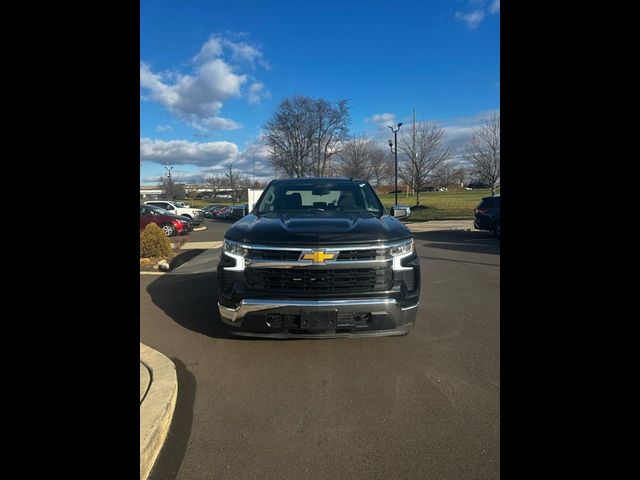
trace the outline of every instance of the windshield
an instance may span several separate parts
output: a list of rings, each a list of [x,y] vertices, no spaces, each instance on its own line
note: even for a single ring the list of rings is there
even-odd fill
[[[256,208],[257,214],[288,212],[367,212],[379,216],[383,214],[384,210],[382,205],[369,184],[365,182],[340,181],[306,182],[287,181],[272,183],[264,193]]]

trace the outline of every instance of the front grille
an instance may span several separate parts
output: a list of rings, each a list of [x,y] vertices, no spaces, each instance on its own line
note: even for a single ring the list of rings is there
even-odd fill
[[[385,258],[385,249],[374,250],[376,249],[372,249],[370,250],[344,250],[340,252],[337,258],[337,261],[371,261]]]
[[[287,260],[290,261],[294,261],[298,260],[301,254],[301,251],[287,250],[272,250],[250,249],[248,254],[248,258],[253,259],[268,260],[283,261]]]
[[[245,270],[246,280],[250,287],[274,291],[321,293],[328,293],[332,292],[343,293],[382,291],[389,289],[393,278],[392,270],[388,267],[381,267],[377,268],[357,269],[313,269],[309,268],[297,269],[266,268],[250,269]]]

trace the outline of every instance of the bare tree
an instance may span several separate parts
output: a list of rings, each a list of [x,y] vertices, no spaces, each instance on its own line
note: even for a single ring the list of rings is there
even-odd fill
[[[264,126],[265,134],[265,141],[268,147],[272,163],[275,169],[282,172],[291,177],[304,177],[313,170],[313,152],[315,136],[315,127],[314,102],[310,97],[295,96],[290,98],[286,98],[281,102],[273,116]]]
[[[205,179],[207,187],[212,191],[214,198],[220,190],[224,187],[225,181],[225,177],[218,175],[209,174]]]
[[[164,176],[160,176],[158,180],[158,185],[157,185],[160,190],[162,190],[162,194],[164,198],[171,199],[172,197],[172,188],[173,184],[171,181],[170,183],[168,178]]]
[[[452,175],[452,181],[456,183],[460,184],[461,187],[465,186],[468,182],[470,178],[470,174],[469,167],[462,163],[459,162],[454,165]]]
[[[291,177],[302,177],[314,174],[319,176],[328,173],[328,160],[339,152],[339,147],[346,139],[348,135],[349,111],[346,100],[339,100],[335,106],[323,99],[316,100],[305,96],[293,96],[282,101],[271,119],[264,125],[265,135],[264,139],[269,149],[270,159],[275,170]]]
[[[184,188],[185,188],[186,193],[189,198],[195,198],[197,194],[198,186],[196,183],[192,183],[188,184],[185,184]]]
[[[378,149],[372,140],[364,136],[354,138],[344,143],[338,157],[340,169],[340,173],[345,176],[359,178],[367,181],[371,179],[373,173],[372,169],[373,157]]]
[[[380,191],[384,184],[388,185],[394,176],[393,162],[389,159],[388,151],[377,146],[373,151],[371,157],[371,171],[372,175],[371,178],[374,179],[376,188]]]
[[[454,169],[451,162],[443,162],[433,171],[432,178],[435,187],[437,188],[441,187],[446,188],[453,182],[454,174]]]
[[[348,125],[350,118],[348,105],[346,100],[341,100],[337,102],[335,106],[323,99],[319,99],[314,101],[317,116],[316,137],[315,175],[323,177],[326,173],[327,161],[332,156],[339,153],[340,145],[347,140],[348,134]]]
[[[433,175],[436,170],[444,163],[451,158],[451,150],[443,145],[444,129],[431,122],[416,123],[415,145],[414,151],[412,134],[406,130],[401,133],[398,144],[399,151],[405,154],[407,159],[401,163],[399,161],[398,174],[406,183],[414,189],[416,196],[416,204],[420,205],[419,194],[421,189]]]
[[[233,164],[230,164],[223,180],[224,187],[231,190],[232,202],[233,204],[241,200],[246,201],[247,189],[251,187],[251,180],[248,176],[233,168]]]
[[[494,196],[496,187],[500,186],[500,117],[499,113],[494,113],[493,116],[482,121],[480,127],[474,130],[474,134],[466,146],[466,153],[471,162],[473,173],[477,180],[483,183],[490,185],[492,193]]]
[[[168,199],[172,200],[177,199],[184,199],[186,195],[184,184],[180,183],[177,183],[165,176],[160,176],[158,186],[163,192],[163,196]]]
[[[163,191],[163,195],[168,199],[172,200],[179,199],[184,199],[186,195],[184,184],[178,183],[163,176],[159,180],[159,188]]]

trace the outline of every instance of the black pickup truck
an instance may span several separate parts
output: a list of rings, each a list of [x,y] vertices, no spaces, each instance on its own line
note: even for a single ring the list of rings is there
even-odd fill
[[[420,266],[410,230],[397,219],[409,216],[410,208],[397,206],[386,211],[370,184],[365,181],[348,178],[304,178],[271,181],[251,212],[227,230],[217,269],[218,306],[221,318],[230,333],[238,335],[281,338],[296,337],[312,338],[321,337],[407,335],[413,327],[419,303],[420,283]]]

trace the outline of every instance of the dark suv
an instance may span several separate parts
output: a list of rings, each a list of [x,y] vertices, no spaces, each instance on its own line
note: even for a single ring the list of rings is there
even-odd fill
[[[396,217],[407,217],[408,207],[392,207],[390,212],[386,211],[371,186],[365,181],[346,178],[303,178],[271,181],[251,212],[227,230],[217,270],[218,306],[221,317],[230,332],[238,335],[276,337],[320,337],[406,335],[412,329],[419,303],[420,285],[420,267],[411,232]]]
[[[479,205],[474,210],[475,217],[474,224],[475,229],[491,231],[499,238],[500,236],[500,196],[483,197]]]

